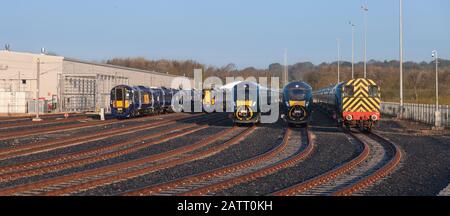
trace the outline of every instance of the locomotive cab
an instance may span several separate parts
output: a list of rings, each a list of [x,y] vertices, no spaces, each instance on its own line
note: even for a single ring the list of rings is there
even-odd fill
[[[298,124],[307,124],[309,121],[312,109],[312,88],[305,83],[301,82],[295,82],[288,84],[285,88],[283,92],[284,96],[285,119],[288,123],[297,125]]]
[[[258,108],[259,86],[255,84],[249,82],[247,83],[243,83],[239,84],[234,87],[234,111],[235,109],[234,118],[236,123],[255,123],[259,122],[260,117],[258,112],[259,112]]]
[[[203,110],[207,113],[209,113],[215,111],[216,100],[215,99],[214,94],[214,90],[210,89],[204,89],[202,93],[202,98]]]
[[[125,86],[119,86],[112,89],[111,94],[111,107],[113,112],[118,115],[122,115],[126,113],[129,108],[133,105],[132,96],[132,89],[130,89]]]
[[[349,128],[354,127],[358,127],[362,129],[369,130],[381,119],[380,109],[381,97],[380,93],[380,89],[378,85],[373,81],[369,79],[355,79],[357,80],[352,80],[342,85],[341,95],[342,99],[342,116],[345,126]]]
[[[289,92],[288,104],[289,106],[288,113],[288,117],[289,119],[294,121],[298,121],[302,120],[307,117],[306,106],[307,104],[305,91],[300,89],[290,89]]]

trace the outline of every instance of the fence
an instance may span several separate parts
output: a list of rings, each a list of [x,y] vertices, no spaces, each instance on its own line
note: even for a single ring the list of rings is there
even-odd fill
[[[436,124],[435,123],[435,116],[436,106],[428,104],[415,104],[405,103],[403,110],[404,114],[404,118],[407,119],[432,125]],[[384,114],[398,116],[400,109],[400,103],[383,102],[381,105],[381,112]],[[449,127],[450,125],[450,120],[449,116],[450,112],[450,105],[441,105],[440,108],[442,125]]]
[[[74,75],[66,74],[64,75],[59,75],[59,83],[60,101],[59,110],[65,112],[100,112],[100,108],[104,108],[106,112],[110,112],[110,92],[113,87],[122,84],[128,84],[128,78],[118,76],[98,75]]]
[[[13,114],[26,113],[26,97],[27,93],[25,92],[0,92],[0,113],[7,114]]]
[[[60,102],[62,107],[61,111],[70,112],[80,112],[95,111],[95,103],[96,85],[95,76],[64,76],[60,81],[60,89],[62,90]]]
[[[38,106],[37,107],[39,110],[39,114],[48,113],[49,109],[48,108],[48,101],[46,100],[40,100],[37,102],[35,101],[37,100],[31,100],[26,104],[28,104],[27,109],[28,107],[28,113],[33,114],[37,113],[36,112],[36,102]]]

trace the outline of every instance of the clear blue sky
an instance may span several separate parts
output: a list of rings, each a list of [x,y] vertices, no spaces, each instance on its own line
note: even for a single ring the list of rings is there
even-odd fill
[[[220,66],[233,62],[240,68],[251,66],[263,68],[274,62],[283,62],[284,47],[289,51],[289,64],[301,61],[311,61],[315,63],[335,61],[337,53],[336,48],[336,38],[342,38],[342,59],[351,60],[351,29],[347,22],[351,20],[357,24],[356,34],[356,59],[361,61],[363,50],[363,17],[360,7],[365,1],[369,5],[368,26],[368,58],[377,60],[398,59],[398,0],[269,0],[112,0],[93,0],[62,1],[42,0],[38,1],[18,0],[1,2],[0,25],[0,44],[9,43],[12,49],[19,51],[39,52],[40,47],[46,47],[48,51],[75,58],[99,61],[114,57],[130,57],[141,56],[153,59],[165,58],[172,59],[193,59],[208,64]],[[431,61],[431,50],[437,48],[443,58],[450,58],[450,0],[404,0],[405,20],[405,60]]]

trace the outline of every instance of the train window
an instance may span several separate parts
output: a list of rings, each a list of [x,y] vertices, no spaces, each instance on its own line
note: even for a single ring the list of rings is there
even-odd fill
[[[134,94],[134,98],[133,101],[137,103],[138,101],[139,103],[140,97],[139,99],[139,94],[137,92]],[[141,103],[142,103],[142,102],[141,101]]]
[[[148,93],[144,93],[146,94],[143,94],[143,100],[142,98],[143,104],[150,104],[150,95]]]
[[[116,89],[116,100],[123,100],[123,90],[121,89]]]
[[[297,89],[291,89],[290,92],[290,99],[293,100],[305,100],[306,96],[306,95],[303,90]]]
[[[369,87],[369,96],[372,97],[378,97],[378,87],[373,85],[372,85],[370,86]]]
[[[345,86],[344,88],[343,95],[344,93],[344,97],[350,97],[354,96],[354,86]]]
[[[116,99],[115,91],[112,91],[111,94],[110,98],[111,96],[111,100],[116,100],[115,97]]]

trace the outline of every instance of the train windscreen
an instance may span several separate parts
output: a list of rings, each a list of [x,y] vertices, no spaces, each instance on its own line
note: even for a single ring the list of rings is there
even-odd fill
[[[289,92],[289,100],[303,101],[306,100],[306,95],[304,91],[305,90],[297,89],[290,89]]]
[[[378,97],[378,87],[374,85],[370,86],[369,87],[369,96],[372,97]]]
[[[251,100],[252,98],[256,96],[257,98],[257,95],[249,95],[252,94],[257,94],[258,89],[252,87],[248,85],[243,85],[245,86],[236,86],[234,89],[234,95],[235,99],[242,100]],[[241,94],[244,93],[243,95]],[[250,96],[254,96],[252,97]]]
[[[123,100],[123,89],[119,88],[117,89],[116,90],[116,95],[115,99],[119,101]]]
[[[343,92],[344,97],[353,97],[354,95],[354,86],[352,86],[348,85],[350,86],[345,86]]]

